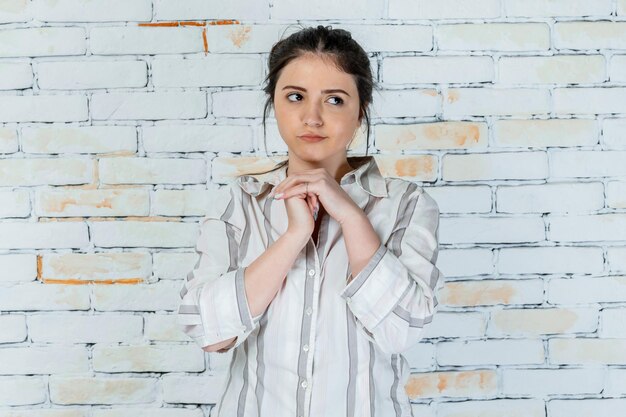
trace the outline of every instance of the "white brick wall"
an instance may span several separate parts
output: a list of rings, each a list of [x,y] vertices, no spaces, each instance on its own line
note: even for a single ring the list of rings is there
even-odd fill
[[[427,187],[441,209],[439,263],[445,275],[438,312],[421,343],[405,355],[414,371],[405,388],[413,403],[413,414],[428,417],[452,417],[478,415],[540,417],[616,417],[626,410],[626,45],[626,0],[427,0],[323,1],[107,0],[0,0],[0,417],[208,417],[228,371],[231,354],[203,353],[179,330],[174,318],[181,281],[197,261],[193,248],[209,194],[241,169],[265,169],[261,119],[268,50],[290,24],[329,24],[349,30],[369,53],[373,73],[382,89],[374,94],[371,147],[385,175],[405,178]],[[286,154],[273,119],[268,119],[268,151]],[[359,134],[350,152],[356,155],[365,151],[365,135]]]

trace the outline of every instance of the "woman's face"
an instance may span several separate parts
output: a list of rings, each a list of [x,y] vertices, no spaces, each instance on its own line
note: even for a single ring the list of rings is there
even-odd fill
[[[279,131],[291,154],[295,154],[301,160],[314,162],[345,157],[347,147],[360,124],[359,116],[359,99],[356,84],[352,76],[337,69],[331,62],[308,53],[292,61],[284,67],[277,82],[274,100],[274,109]],[[305,134],[315,134],[326,138],[318,142],[308,142],[299,137]]]

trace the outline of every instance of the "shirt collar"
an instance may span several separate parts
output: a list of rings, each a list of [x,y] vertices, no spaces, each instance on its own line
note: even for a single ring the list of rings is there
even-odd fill
[[[362,190],[376,197],[386,197],[388,196],[385,178],[382,176],[374,156],[358,156],[348,158],[350,165],[356,167],[342,177],[340,184],[342,185],[356,182]],[[267,173],[259,174],[246,174],[238,176],[235,182],[245,191],[249,194],[255,197],[263,192],[267,189],[277,185],[286,178],[287,165],[285,165],[278,169]]]

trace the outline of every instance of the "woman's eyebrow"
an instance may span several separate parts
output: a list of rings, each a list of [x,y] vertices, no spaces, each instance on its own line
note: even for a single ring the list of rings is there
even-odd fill
[[[345,91],[341,89],[328,89],[320,91],[324,94],[331,93],[342,93],[350,97],[350,95]],[[284,89],[282,90],[290,88],[306,92],[307,91],[305,88],[297,86],[290,85],[288,85],[282,88]]]

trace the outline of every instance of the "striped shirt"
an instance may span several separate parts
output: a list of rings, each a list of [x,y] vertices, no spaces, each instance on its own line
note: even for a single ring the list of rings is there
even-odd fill
[[[418,343],[425,326],[431,322],[438,304],[436,293],[444,275],[437,269],[439,209],[435,201],[423,188],[408,180],[383,177],[373,156],[347,158],[354,170],[341,177],[340,186],[367,215],[382,243],[365,267],[346,285],[351,274],[348,255],[339,223],[326,214],[321,221],[317,246],[311,238],[298,256],[279,291],[264,313],[252,318],[244,287],[244,270],[287,230],[288,220],[284,201],[267,196],[272,188],[286,178],[286,166],[265,174],[239,176],[226,187],[231,198],[216,199],[201,223],[200,235],[196,248],[200,258],[183,285],[177,317],[183,331],[202,347],[237,336],[235,342],[220,352],[233,352],[219,403],[213,409],[212,417],[256,416],[261,417],[368,417],[406,417],[413,415],[405,388],[411,371],[403,353]]]

